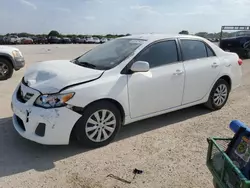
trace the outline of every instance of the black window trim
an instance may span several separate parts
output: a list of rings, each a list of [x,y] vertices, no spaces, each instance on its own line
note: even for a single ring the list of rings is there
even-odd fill
[[[213,49],[204,41],[200,39],[190,38],[178,38],[178,40],[180,48],[181,53],[182,61],[188,61],[195,60],[197,59],[193,59],[185,60],[183,54],[183,50],[181,42],[181,40],[197,41],[201,42],[205,45],[206,51],[206,53],[207,57],[199,58],[200,59],[206,58],[215,57],[217,56]],[[208,53],[207,48],[209,48],[212,52],[214,56],[208,56]]]
[[[177,60],[178,58],[177,62],[175,62],[167,64],[167,65],[179,63],[182,61],[182,58],[180,45],[177,38],[166,38],[168,39],[163,39],[157,40],[151,43],[146,46],[137,54],[136,55],[126,66],[122,69],[121,74],[133,74],[133,73],[130,69],[132,65],[138,57],[139,56],[146,50],[153,45],[161,42],[170,41],[175,41],[176,45],[177,55]],[[161,65],[159,66],[154,67],[151,69],[156,68],[160,67],[165,65]]]
[[[216,54],[213,49],[212,49],[210,45],[208,45],[204,40],[203,43],[204,43],[206,47],[207,55],[208,59],[210,57],[215,57],[216,55]],[[209,48],[213,55],[214,56],[208,56],[208,52],[207,49]]]

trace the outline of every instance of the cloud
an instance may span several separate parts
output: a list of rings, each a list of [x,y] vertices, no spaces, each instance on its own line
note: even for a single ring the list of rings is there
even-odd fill
[[[37,8],[38,7],[34,4],[26,0],[20,0],[20,3],[24,5],[28,6],[34,9],[35,11]]]
[[[155,14],[160,15],[160,13],[154,10],[151,6],[143,5],[133,5],[135,6],[130,6],[130,9],[133,10],[143,11],[150,14]]]
[[[84,0],[85,3],[103,3],[103,0]]]
[[[95,20],[95,17],[93,16],[85,16],[84,19],[87,20]]]
[[[53,9],[58,11],[70,13],[72,11],[70,9],[59,7]]]
[[[197,5],[199,6],[194,6],[192,9],[192,10],[180,12],[170,12],[163,14],[166,16],[178,16],[176,15],[185,16],[195,16],[202,15],[200,16],[213,15],[219,15],[226,14],[226,12],[224,11],[220,11],[218,10],[214,7],[210,5]]]

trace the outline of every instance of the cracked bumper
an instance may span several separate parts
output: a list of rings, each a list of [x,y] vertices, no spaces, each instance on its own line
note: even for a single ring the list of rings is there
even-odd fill
[[[34,93],[33,97],[26,102],[21,102],[18,100],[17,93],[20,87],[18,86],[14,92],[12,98],[12,102],[11,106],[14,114],[12,120],[13,120],[13,124],[16,130],[21,136],[25,138],[41,144],[50,145],[66,145],[69,143],[70,135],[74,125],[81,115],[80,115],[66,107],[51,109],[44,109],[33,105],[35,100],[41,93],[21,84],[22,86],[22,91],[25,92]],[[41,124],[45,124],[44,136],[39,136],[36,131]]]

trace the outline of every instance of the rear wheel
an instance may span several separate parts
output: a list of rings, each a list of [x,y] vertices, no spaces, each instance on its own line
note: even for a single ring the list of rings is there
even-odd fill
[[[106,101],[101,101],[93,104],[86,108],[84,112],[82,117],[80,118],[76,124],[75,130],[75,134],[78,141],[82,144],[88,147],[95,148],[107,145],[108,144],[114,139],[120,129],[121,125],[121,115],[119,110],[113,103]]]
[[[250,59],[250,51],[246,52],[246,58],[249,59]]]
[[[230,90],[230,88],[228,82],[223,79],[219,79],[215,84],[211,91],[208,101],[205,104],[205,106],[212,110],[218,110],[222,108],[226,103],[227,102]]]
[[[218,184],[216,182],[214,178],[213,181],[214,188],[219,188]]]
[[[10,78],[11,76],[12,78],[13,73],[13,69],[12,65],[10,61],[4,58],[0,58],[0,80],[6,80]]]

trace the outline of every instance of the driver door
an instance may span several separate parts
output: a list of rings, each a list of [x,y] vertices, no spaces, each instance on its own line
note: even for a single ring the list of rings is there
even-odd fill
[[[179,61],[177,46],[175,40],[168,40],[166,41],[161,41],[153,44],[143,50],[135,57],[134,62],[139,61],[144,61],[148,62],[150,66],[150,70],[147,72],[135,72],[128,75],[128,92],[129,98],[130,112],[131,118],[135,118],[155,113],[175,107],[180,106],[182,102],[185,74],[184,70],[183,63]]]

